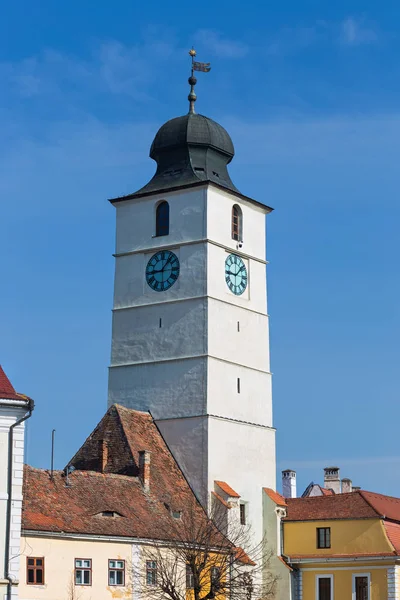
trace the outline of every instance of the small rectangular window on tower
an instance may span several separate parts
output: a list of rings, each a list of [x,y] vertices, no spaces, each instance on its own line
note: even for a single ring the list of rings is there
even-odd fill
[[[237,393],[240,393],[241,389],[240,388],[240,378],[237,378]]]
[[[238,320],[237,325],[237,331],[240,332],[240,323]]]
[[[160,318],[159,321],[159,326],[161,329],[162,325],[162,318]]]
[[[240,503],[240,523],[241,525],[245,525],[246,523],[246,506],[244,503]]]

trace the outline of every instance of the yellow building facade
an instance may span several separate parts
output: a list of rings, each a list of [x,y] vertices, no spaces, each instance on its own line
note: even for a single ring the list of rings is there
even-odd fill
[[[362,491],[329,496],[286,499],[271,491],[267,495],[275,503],[274,513],[282,512],[277,525],[281,530],[281,557],[292,570],[281,580],[277,594],[277,600],[291,599],[300,600],[400,600],[400,499]],[[290,593],[287,592],[290,579]]]

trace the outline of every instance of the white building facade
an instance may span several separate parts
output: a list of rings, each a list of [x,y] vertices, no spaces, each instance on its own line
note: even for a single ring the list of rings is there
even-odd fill
[[[238,493],[245,508],[246,519],[257,531],[262,532],[262,486],[275,488],[275,432],[272,422],[272,402],[266,281],[266,216],[270,208],[239,193],[229,178],[226,166],[233,156],[233,147],[227,132],[216,123],[199,115],[190,114],[166,123],[159,131],[152,145],[151,155],[158,163],[157,173],[151,182],[136,194],[113,200],[117,212],[116,261],[111,363],[109,379],[109,404],[118,403],[128,407],[151,412],[172,452],[199,498],[206,504],[216,481],[225,481]]]
[[[0,598],[7,600],[17,600],[18,594],[20,559],[21,522],[24,449],[25,421],[31,414],[33,409],[33,401],[27,397],[17,394],[0,365]]]

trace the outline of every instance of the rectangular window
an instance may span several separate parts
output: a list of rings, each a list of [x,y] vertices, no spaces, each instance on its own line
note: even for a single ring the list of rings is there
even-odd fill
[[[237,393],[240,393],[240,378],[237,378]]]
[[[110,586],[125,586],[125,561],[119,560],[110,559],[108,562],[108,581]]]
[[[243,503],[241,503],[240,506],[240,523],[241,525],[245,525],[246,523],[246,505]]]
[[[186,588],[189,589],[193,589],[194,587],[194,578],[192,569],[190,565],[188,563],[186,566]]]
[[[146,581],[147,585],[156,585],[157,583],[157,562],[155,561],[146,561]]]
[[[86,586],[90,586],[92,582],[92,559],[75,559],[75,585]]]
[[[333,600],[333,575],[324,575],[322,576],[317,576],[317,600]]]
[[[368,573],[366,574],[356,574],[358,575],[353,574],[353,600],[370,600],[370,574]]]
[[[214,588],[217,589],[220,587],[221,571],[221,569],[217,567],[212,567],[211,570],[211,583]]]
[[[27,557],[27,584],[32,585],[43,585],[45,581],[44,576],[44,557],[37,558],[35,557]]]
[[[317,528],[317,548],[321,549],[326,548],[330,548],[331,546],[331,532],[330,528]]]

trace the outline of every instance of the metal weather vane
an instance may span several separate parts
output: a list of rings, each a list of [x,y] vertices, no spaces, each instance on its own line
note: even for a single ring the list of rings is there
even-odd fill
[[[189,114],[195,114],[194,104],[197,98],[196,94],[194,90],[194,87],[198,81],[194,75],[194,71],[209,72],[211,69],[210,63],[205,63],[199,62],[194,60],[196,56],[196,52],[193,47],[189,52],[192,60],[191,75],[188,80],[191,87],[190,92],[188,96],[189,104]]]

